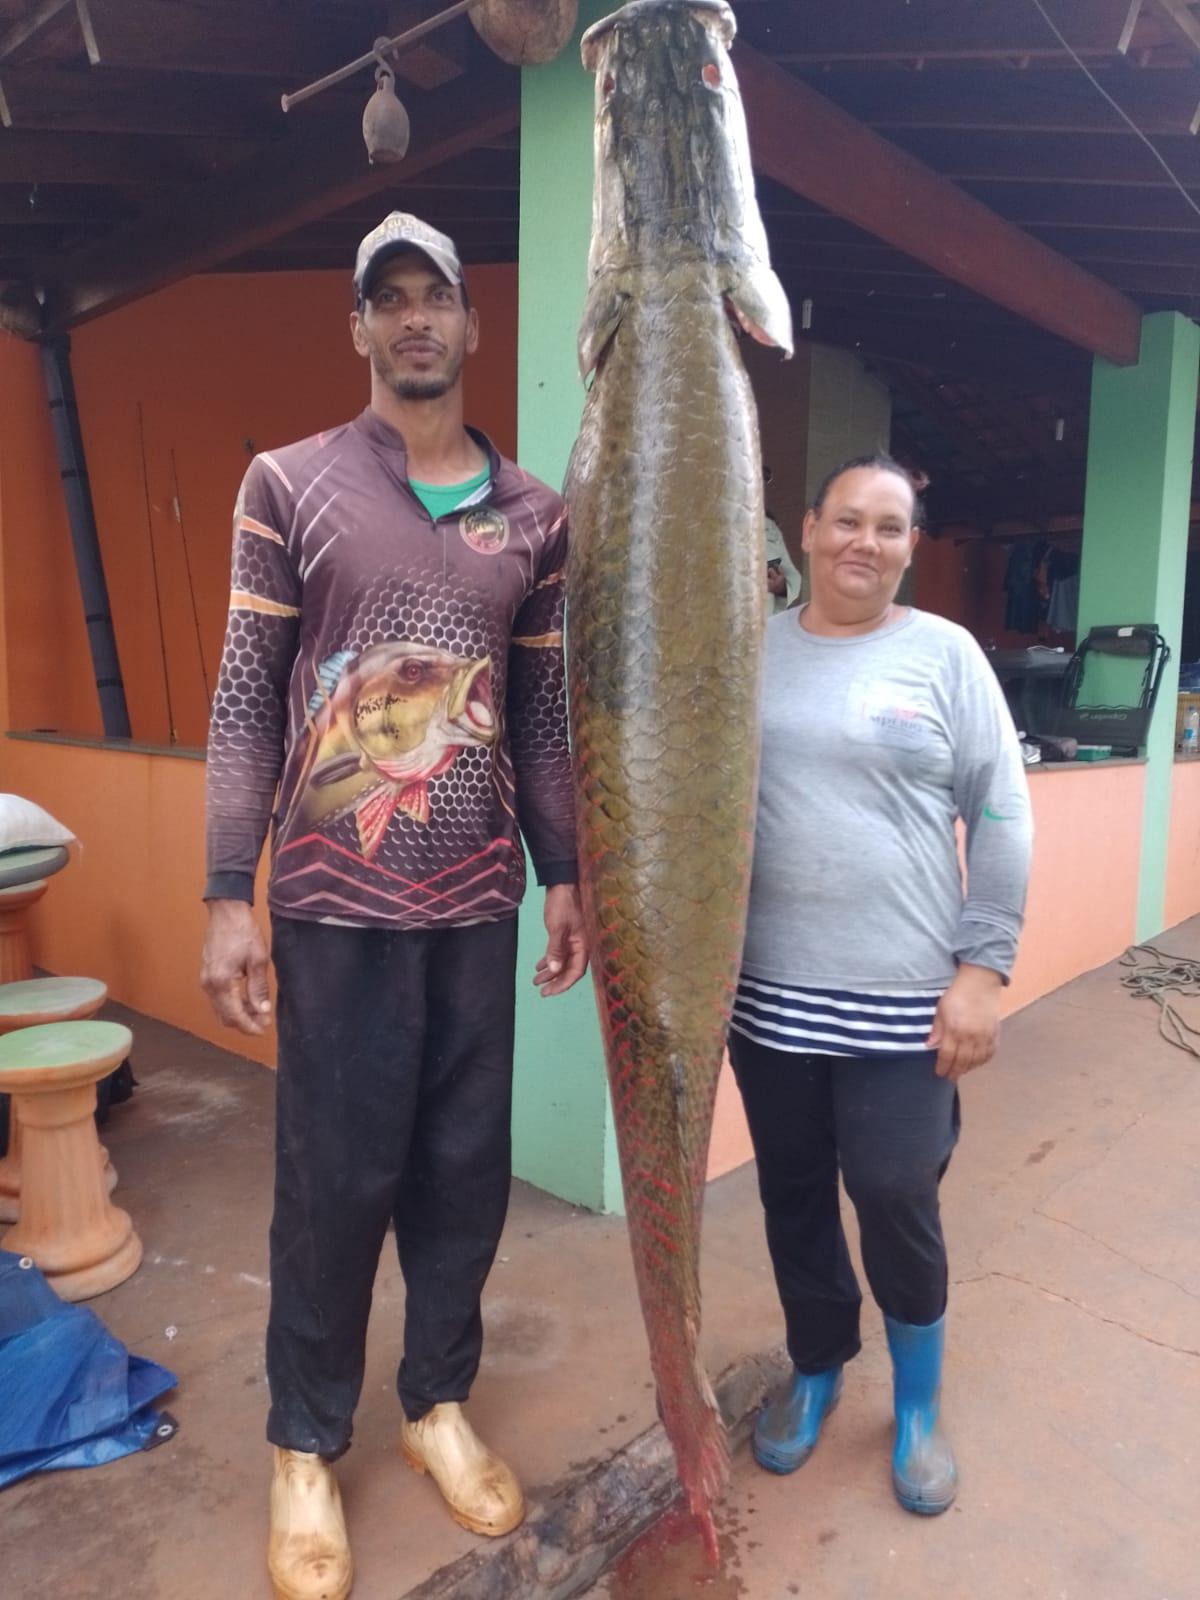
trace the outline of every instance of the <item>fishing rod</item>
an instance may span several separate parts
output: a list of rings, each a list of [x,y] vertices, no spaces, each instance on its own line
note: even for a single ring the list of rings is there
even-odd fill
[[[207,710],[211,713],[212,695],[205,659],[199,612],[184,518],[175,450],[172,446],[170,453],[174,512],[179,527],[185,563],[189,595],[195,630]]]
[[[153,518],[149,484],[143,408],[139,400],[137,410],[147,531],[151,558],[157,619],[169,729],[169,741],[172,746],[179,742],[170,687],[167,651],[157,556],[153,530]]]

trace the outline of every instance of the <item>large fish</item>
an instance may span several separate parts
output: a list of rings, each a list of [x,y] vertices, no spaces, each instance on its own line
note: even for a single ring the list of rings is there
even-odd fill
[[[735,20],[724,0],[637,0],[584,34],[584,63],[596,76],[596,180],[588,300],[580,336],[581,370],[595,375],[568,476],[572,537],[568,582],[570,691],[582,881],[636,1273],[661,1413],[690,1505],[715,1556],[711,1506],[726,1481],[724,1429],[698,1352],[700,1220],[713,1106],[744,933],[757,779],[760,655],[764,581],[762,471],[754,402],[738,351],[734,321],[765,343],[792,349],[788,300],[771,270],[752,180],[744,114],[728,52]]]

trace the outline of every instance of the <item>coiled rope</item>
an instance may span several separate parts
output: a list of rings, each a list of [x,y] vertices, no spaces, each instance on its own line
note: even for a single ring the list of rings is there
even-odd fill
[[[1152,999],[1159,1007],[1159,1033],[1170,1043],[1200,1059],[1200,1030],[1185,1021],[1170,999],[1171,995],[1200,996],[1200,961],[1166,953],[1149,944],[1133,945],[1119,959],[1119,965],[1131,970],[1119,981],[1135,997]]]

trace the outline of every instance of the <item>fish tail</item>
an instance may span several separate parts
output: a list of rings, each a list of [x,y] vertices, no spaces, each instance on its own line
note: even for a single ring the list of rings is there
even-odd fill
[[[728,1437],[716,1397],[692,1335],[689,1339],[691,1366],[678,1374],[679,1382],[668,1389],[660,1385],[660,1406],[665,1427],[675,1453],[678,1472],[691,1513],[697,1521],[708,1557],[715,1563],[718,1559],[717,1535],[713,1510],[727,1490],[730,1468]]]

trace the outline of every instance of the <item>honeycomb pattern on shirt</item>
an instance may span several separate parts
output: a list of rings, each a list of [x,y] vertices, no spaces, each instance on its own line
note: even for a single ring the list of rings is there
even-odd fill
[[[507,667],[505,641],[490,637],[475,595],[452,573],[407,576],[402,582],[389,575],[378,579],[346,607],[334,633],[356,657],[375,645],[392,641],[406,641],[448,650],[468,661],[490,654],[493,695],[498,705],[503,703]],[[493,818],[503,781],[490,748],[461,749],[449,771],[429,782],[430,820],[423,824],[399,812],[393,817],[373,862],[384,870],[422,878],[483,848],[494,835]],[[359,854],[356,818],[348,814],[319,830],[347,850]],[[515,803],[510,790],[503,798],[511,809]]]

